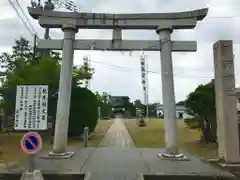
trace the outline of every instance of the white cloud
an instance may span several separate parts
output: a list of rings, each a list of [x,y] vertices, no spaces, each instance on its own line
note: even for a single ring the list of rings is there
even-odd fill
[[[198,23],[197,27],[193,30],[174,31],[172,39],[177,40],[198,40],[198,51],[195,53],[173,53],[174,77],[176,96],[177,101],[185,99],[186,95],[197,87],[201,83],[207,83],[213,76],[213,56],[212,47],[213,43],[219,40],[227,39],[234,40],[235,65],[236,73],[236,83],[240,84],[240,73],[236,70],[240,68],[240,64],[237,60],[240,56],[240,44],[240,38],[239,34],[240,30],[240,18],[215,18],[218,16],[233,16],[240,15],[238,11],[240,7],[240,1],[236,0],[227,1],[223,0],[203,0],[199,1],[185,0],[152,0],[148,1],[144,0],[120,0],[116,1],[106,0],[86,0],[82,1],[77,1],[83,11],[115,13],[128,13],[143,12],[147,13],[183,11],[188,10],[209,7],[209,13],[205,20]],[[96,72],[91,83],[93,91],[107,91],[114,95],[127,95],[135,99],[139,98],[143,99],[140,76],[140,65],[139,58],[140,52],[134,52],[131,58],[126,52],[123,56],[120,52],[95,52],[77,51],[75,54],[74,64],[78,64],[82,63],[82,57],[88,54],[93,62],[91,63]],[[4,51],[12,47],[14,40],[23,35],[31,40],[31,37],[20,21],[16,14],[6,2],[0,1],[0,10],[4,14],[0,19],[0,35],[1,39],[0,46],[0,51]],[[160,52],[145,52],[148,56],[149,66],[149,70],[160,73],[149,73],[149,98],[151,102],[162,101],[160,67]],[[158,39],[157,34],[153,31],[123,31],[123,39]],[[107,30],[80,30],[76,38],[111,38],[111,31]],[[37,22],[29,17],[34,27],[42,38],[44,30],[37,24]],[[51,30],[51,38],[61,38],[63,34],[60,30]],[[30,0],[19,0],[27,14],[26,6],[29,5]],[[116,66],[122,66],[122,68]]]

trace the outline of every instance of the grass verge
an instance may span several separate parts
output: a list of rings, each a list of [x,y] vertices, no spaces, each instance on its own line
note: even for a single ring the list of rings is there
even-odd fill
[[[25,153],[24,154],[20,148],[20,141],[23,136],[23,133],[11,133],[9,137],[7,133],[0,133],[0,169],[15,165],[25,161],[27,157]],[[89,142],[89,146],[92,147],[98,147],[107,131],[111,125],[112,124],[112,120],[103,120],[98,123],[94,133],[92,133]],[[50,144],[51,139],[51,135],[49,135],[49,133],[42,135],[43,143],[43,150],[51,150],[52,148],[52,144]],[[69,138],[68,143],[69,145],[74,146],[82,146],[83,142],[82,140],[74,138]]]
[[[147,127],[137,127],[136,125],[136,121],[134,120],[125,120],[124,123],[130,134],[136,146],[141,148],[145,147],[152,148],[163,148],[165,147],[164,138],[164,127],[163,120],[155,119],[149,119],[148,124],[147,122]],[[217,148],[215,144],[203,144],[199,142],[200,138],[200,132],[196,130],[192,130],[186,127],[183,120],[178,120],[178,138],[180,147],[186,151],[193,155],[196,155],[200,157],[208,159],[209,158],[216,158],[217,156]]]

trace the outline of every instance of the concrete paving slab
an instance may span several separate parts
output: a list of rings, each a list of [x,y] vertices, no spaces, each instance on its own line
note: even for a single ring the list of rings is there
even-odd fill
[[[98,173],[94,172],[96,173],[90,173],[87,175],[86,176],[84,180],[144,180],[143,177],[143,175],[138,173],[116,173],[118,172],[112,173]]]
[[[187,153],[183,153],[191,160],[187,161],[178,161],[164,160],[160,159],[157,155],[158,152],[163,153],[165,149],[143,148],[141,150],[141,155],[143,159],[149,168],[149,172],[146,174],[152,174],[160,176],[167,176],[171,175],[176,176],[182,176],[184,175],[189,177],[192,176],[197,177],[195,176],[210,177],[223,177],[233,179],[234,177],[232,174],[222,169],[213,166],[207,163],[202,161],[198,158],[194,157]]]
[[[83,167],[81,172],[84,173],[88,172],[109,173],[127,173],[148,172],[148,170],[140,154],[140,149],[134,148],[126,149],[122,149],[111,147],[105,147],[101,148],[97,148],[93,154],[87,162]]]
[[[97,148],[87,162],[83,167],[81,172],[86,173],[88,172],[101,174],[102,173],[106,174],[117,173],[127,174],[136,173],[134,174],[141,173],[147,178],[155,176],[162,176],[167,177],[171,175],[178,177],[193,177],[200,176],[206,178],[208,177],[211,178],[221,177],[227,179],[234,179],[234,176],[230,173],[226,171],[216,167],[212,166],[206,162],[202,162],[199,158],[194,157],[187,153],[183,153],[189,157],[190,161],[180,161],[162,160],[157,155],[158,152],[164,153],[164,149],[137,148],[124,149],[111,148]]]
[[[190,161],[173,161],[160,159],[157,155],[158,152],[164,152],[164,149],[137,148],[121,149],[114,147],[105,147],[101,148],[81,148],[75,151],[77,154],[70,159],[45,159],[37,158],[36,162],[36,167],[43,173],[63,173],[72,174],[76,173],[81,174],[85,174],[90,173],[91,177],[100,179],[106,177],[115,180],[114,175],[117,180],[126,179],[136,180],[138,174],[143,174],[145,179],[158,178],[170,178],[174,177],[177,178],[183,177],[188,178],[199,177],[211,179],[219,178],[220,177],[224,179],[234,179],[234,176],[230,173],[219,168],[215,167],[203,162],[199,159],[185,153],[190,159]],[[16,169],[14,170],[9,170],[9,172],[15,173],[20,171]]]
[[[36,169],[42,170],[40,171],[44,173],[47,172],[52,172],[50,173],[56,172],[54,173],[63,172],[72,172],[72,173],[76,172],[80,172],[81,167],[83,166],[89,157],[95,149],[96,148],[79,148],[81,149],[76,149],[73,151],[77,153],[69,159],[44,159],[41,157],[45,155],[43,154],[47,154],[49,152],[45,152],[43,153],[38,155],[35,160],[36,164]],[[27,170],[28,164],[26,164],[21,166],[10,168],[7,170],[10,172],[22,172]]]

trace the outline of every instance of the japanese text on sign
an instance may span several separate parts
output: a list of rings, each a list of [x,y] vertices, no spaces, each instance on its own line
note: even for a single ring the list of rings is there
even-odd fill
[[[20,85],[18,86],[17,87],[16,104],[15,115],[15,130],[46,130],[47,128],[47,118],[48,90],[48,86],[44,85]]]

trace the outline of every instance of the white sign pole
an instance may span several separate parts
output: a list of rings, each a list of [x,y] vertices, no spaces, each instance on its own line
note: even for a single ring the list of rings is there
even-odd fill
[[[147,81],[146,74],[147,76],[146,71],[146,57],[142,51],[142,55],[140,56],[141,68],[141,76],[143,91],[144,101],[144,103],[147,107],[147,84],[146,86]]]
[[[148,90],[149,87],[148,74],[149,76],[148,71],[148,56],[147,55],[145,56],[146,60],[145,58],[146,64],[146,72],[145,70],[146,74],[146,112],[147,122],[149,119],[149,109],[148,105],[149,101],[148,103],[149,99],[149,88]]]

